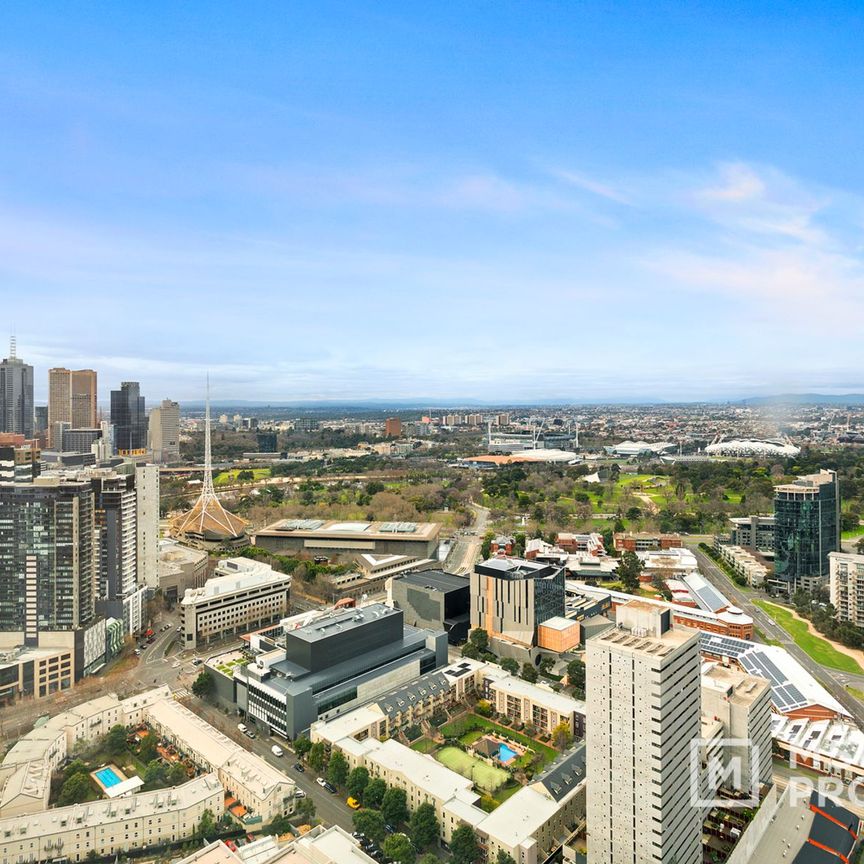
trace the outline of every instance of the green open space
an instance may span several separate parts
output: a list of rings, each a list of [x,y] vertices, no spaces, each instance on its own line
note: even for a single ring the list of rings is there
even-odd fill
[[[435,753],[435,759],[448,768],[471,780],[476,786],[491,793],[509,781],[510,775],[506,770],[490,765],[454,746],[447,746],[442,748]]]
[[[253,482],[271,477],[271,468],[258,468],[244,469],[240,468],[221,472],[213,480],[215,486],[226,486],[244,482]],[[251,472],[253,479],[240,481],[237,477],[243,471]]]
[[[431,754],[436,748],[436,743],[428,738],[421,738],[409,744],[411,749],[426,754]]]
[[[864,526],[858,526],[855,528],[840,532],[843,540],[855,540],[864,535]]]
[[[851,674],[860,674],[864,673],[858,662],[851,657],[839,651],[826,639],[811,633],[806,622],[795,618],[791,611],[783,607],[764,600],[753,600],[754,603],[790,634],[795,643],[815,661],[821,665]]]
[[[469,714],[458,718],[441,727],[440,731],[445,737],[462,739],[467,733],[472,733],[478,730],[493,732],[501,736],[515,741],[536,752],[541,758],[543,764],[551,762],[557,754],[554,749],[505,726],[500,725],[486,718],[476,714]]]

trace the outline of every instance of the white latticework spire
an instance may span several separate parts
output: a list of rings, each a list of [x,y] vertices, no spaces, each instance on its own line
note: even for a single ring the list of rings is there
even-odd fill
[[[233,537],[238,537],[245,532],[246,522],[224,509],[215,492],[212,475],[209,379],[208,374],[206,388],[205,411],[205,434],[204,473],[201,492],[198,499],[192,509],[178,520],[175,530],[179,533],[187,534]]]

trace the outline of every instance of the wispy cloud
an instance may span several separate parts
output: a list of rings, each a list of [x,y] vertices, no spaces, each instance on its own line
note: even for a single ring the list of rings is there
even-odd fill
[[[633,203],[629,196],[613,186],[573,170],[555,170],[553,175],[571,186],[616,203],[629,206]]]

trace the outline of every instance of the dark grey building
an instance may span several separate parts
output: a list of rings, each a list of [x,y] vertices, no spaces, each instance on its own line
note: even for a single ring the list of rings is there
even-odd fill
[[[73,429],[62,429],[62,451],[68,453],[90,453],[93,444],[102,438],[102,428],[87,428]]]
[[[10,348],[10,356],[0,363],[0,432],[19,434],[24,435],[28,440],[34,437],[34,388],[33,367],[16,357],[14,338]]]
[[[802,476],[791,483],[775,486],[774,493],[775,552],[773,586],[792,593],[799,588],[810,590],[825,583],[829,574],[829,552],[840,551],[840,494],[836,471],[823,470],[816,474]]]
[[[94,621],[93,562],[94,512],[92,488],[89,482],[69,481],[39,481],[35,483],[0,485],[0,630],[23,632],[25,645],[36,646],[40,631],[67,631],[85,628]]]
[[[427,570],[402,574],[391,578],[389,599],[395,607],[403,611],[406,623],[413,626],[430,629],[443,629],[447,634],[449,644],[459,644],[466,640],[470,623],[470,582],[468,577],[449,573],[439,570]]]
[[[111,423],[114,427],[114,437],[116,452],[120,455],[144,455],[147,449],[148,429],[148,422],[144,397],[140,395],[140,386],[138,382],[122,382],[120,390],[112,390],[110,396],[110,409]]]
[[[326,615],[283,633],[281,649],[263,654],[255,662],[235,671],[236,702],[247,715],[266,729],[292,739],[318,719],[336,716],[397,686],[443,666],[448,662],[446,635],[441,631],[419,629],[405,625],[402,611],[379,604],[372,604],[364,607]]]

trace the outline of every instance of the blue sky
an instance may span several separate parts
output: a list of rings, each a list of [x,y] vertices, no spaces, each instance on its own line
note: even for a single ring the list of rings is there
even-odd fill
[[[103,396],[122,379],[140,379],[148,400],[198,398],[208,369],[215,397],[284,400],[424,397],[433,400],[697,399],[792,391],[848,392],[864,390],[864,159],[864,7],[854,3],[328,2],[305,3],[4,3],[0,11],[0,322],[16,329],[20,355],[37,365],[37,398],[45,396],[49,365],[94,366]]]

